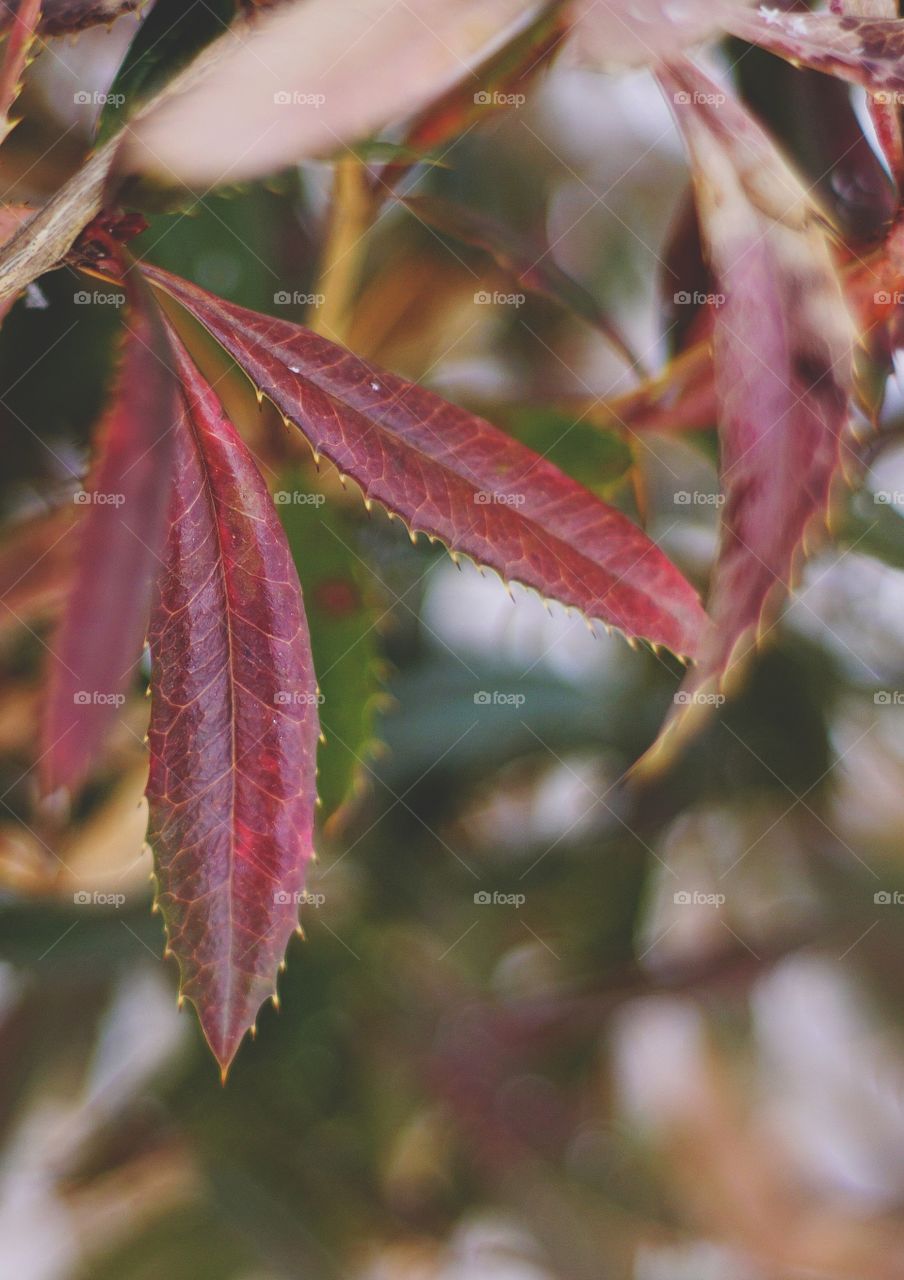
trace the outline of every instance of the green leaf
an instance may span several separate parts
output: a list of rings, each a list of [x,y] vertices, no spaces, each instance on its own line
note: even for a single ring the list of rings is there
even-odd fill
[[[372,587],[373,578],[354,549],[355,530],[353,517],[334,502],[324,504],[322,494],[310,492],[299,476],[289,474],[274,496],[302,585],[320,696],[321,728],[326,741],[318,755],[318,791],[324,818],[333,818],[350,797],[363,768],[373,739],[376,698],[380,691],[377,623],[380,614]]]
[[[601,497],[609,496],[631,469],[633,457],[630,447],[618,431],[596,428],[588,421],[555,407],[517,407],[508,415],[505,424],[514,437],[544,457],[587,488]]]
[[[110,89],[98,123],[98,140],[102,142],[113,136],[134,113],[137,108],[160,90],[169,78],[184,67],[204,47],[227,28],[235,15],[235,0],[165,0],[157,0],[132,42]]]

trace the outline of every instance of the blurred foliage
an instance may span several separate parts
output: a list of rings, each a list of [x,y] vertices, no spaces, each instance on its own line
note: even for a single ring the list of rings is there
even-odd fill
[[[668,775],[652,780],[626,776],[655,734],[681,678],[673,659],[586,632],[584,623],[452,565],[316,470],[277,421],[224,375],[241,426],[275,492],[327,500],[279,503],[304,589],[323,699],[321,854],[275,1009],[266,1008],[223,1089],[193,1018],[175,1013],[176,969],[164,961],[131,794],[120,796],[116,779],[143,769],[144,702],[140,692],[95,784],[74,814],[36,804],[31,778],[47,617],[39,613],[0,639],[0,1144],[0,1273],[41,1280],[294,1280],[298,1277],[616,1280],[894,1280],[904,1272],[901,933],[902,626],[901,514],[871,490],[904,491],[893,449],[902,409],[893,389],[875,437],[870,485],[838,505],[841,551],[817,557],[747,680]],[[645,520],[687,571],[701,577],[715,537],[715,511],[673,505],[674,491],[715,483],[712,435],[692,432],[686,448],[569,410],[568,404],[629,392],[633,377],[583,321],[538,298],[517,307],[474,305],[475,292],[510,288],[485,255],[459,252],[388,199],[361,247],[348,339],[356,348],[473,406],[599,493]],[[555,67],[517,111],[490,113],[400,184],[485,212],[524,235],[538,232],[656,363],[672,320],[652,292],[660,249],[695,291],[706,276],[691,226],[678,227],[686,180],[648,90]],[[116,356],[120,309],[97,283],[60,270],[15,308],[0,332],[0,405],[6,434],[3,506],[14,517],[66,500],[77,484]],[[321,260],[328,224],[329,165],[194,200],[189,210],[154,214],[135,251],[245,306],[316,323]],[[814,180],[840,161],[816,81],[752,53],[738,64],[744,89]],[[157,4],[118,82],[138,97],[189,39],[152,38],[180,6]],[[882,191],[845,172],[839,196],[847,232],[868,242]],[[850,627],[822,611],[816,588],[826,578]],[[409,153],[368,149],[368,167]]]

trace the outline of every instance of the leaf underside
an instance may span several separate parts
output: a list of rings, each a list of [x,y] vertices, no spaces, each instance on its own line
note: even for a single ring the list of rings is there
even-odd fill
[[[267,488],[241,438],[173,334],[173,343],[183,389],[170,512],[170,534],[151,624],[152,704],[150,731],[149,830],[169,948],[179,961],[183,995],[195,1004],[205,1035],[224,1073],[264,999],[275,994],[276,974],[298,919],[298,903],[312,849],[318,721],[315,678],[298,577]]]
[[[158,268],[144,266],[147,277],[187,309],[225,349],[286,418],[298,425],[317,455],[323,455],[359,485],[367,500],[375,499],[406,522],[412,532],[422,532],[501,574],[624,632],[694,658],[706,619],[695,590],[641,530],[549,463],[484,420],[399,377],[376,368],[299,325],[258,314],[222,300]]]
[[[713,703],[705,694],[721,687],[725,674],[753,650],[774,600],[790,588],[795,558],[809,524],[826,511],[839,456],[852,380],[853,331],[820,221],[799,182],[757,124],[734,99],[720,101],[714,84],[688,61],[680,61],[660,76],[672,100],[693,162],[701,226],[724,304],[715,311],[714,352],[721,449],[721,478],[725,498],[721,545],[711,587],[709,627],[700,662],[687,678],[680,704],[668,723],[666,738],[674,743],[679,723],[687,730]]]
[[[110,409],[100,431],[97,462],[82,494],[78,557],[65,610],[50,644],[49,696],[43,726],[41,774],[44,791],[77,787],[89,771],[135,674],[146,632],[152,586],[166,534],[166,503],[160,499],[169,486],[174,444],[172,428],[176,418],[176,385],[160,311],[139,277],[131,287],[122,365]]]

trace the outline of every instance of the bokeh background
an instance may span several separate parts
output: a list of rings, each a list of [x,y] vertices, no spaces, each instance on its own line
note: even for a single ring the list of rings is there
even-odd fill
[[[220,385],[280,502],[304,587],[324,699],[320,852],[275,1009],[267,1007],[223,1087],[190,1011],[176,1012],[176,966],[164,961],[144,846],[144,688],[138,686],[90,789],[72,809],[38,805],[33,777],[43,658],[60,586],[50,572],[3,622],[0,738],[0,1274],[24,1280],[634,1280],[896,1280],[904,1274],[904,648],[904,407],[893,375],[877,430],[863,428],[865,473],[838,503],[835,544],[814,547],[797,592],[742,686],[666,775],[632,786],[625,777],[670,708],[682,670],[673,659],[589,630],[585,622],[419,543],[314,467],[308,450],[232,376]],[[719,530],[713,423],[680,435],[624,427],[608,405],[631,392],[638,376],[578,316],[523,291],[486,255],[434,230],[389,198],[356,254],[357,277],[341,336],[357,351],[487,415],[640,521],[703,590]],[[646,72],[604,77],[560,59],[528,79],[521,104],[471,121],[462,137],[407,173],[399,189],[453,200],[531,238],[598,299],[653,370],[691,340],[697,312],[675,296],[707,287],[688,212],[688,172],[667,108]],[[71,503],[116,361],[119,294],[65,269],[31,289],[0,331],[0,412],[4,438],[2,571],[31,537],[38,560],[56,507]],[[243,305],[317,324],[334,167],[326,162],[150,216],[136,251]],[[891,212],[889,184],[867,138],[856,94],[736,45],[719,51],[722,69],[766,119],[828,204],[851,253],[869,254]],[[35,64],[0,174],[6,199],[43,199],[80,161],[134,21],[56,43]],[[362,153],[376,175],[382,152]]]

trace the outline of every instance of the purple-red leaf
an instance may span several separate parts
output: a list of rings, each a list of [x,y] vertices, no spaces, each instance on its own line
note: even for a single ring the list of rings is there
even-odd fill
[[[736,36],[763,47],[795,64],[837,76],[862,85],[885,97],[889,103],[896,101],[904,89],[904,20],[897,18],[878,19],[838,15],[830,13],[783,12],[776,8],[761,6],[754,10],[740,9],[727,15],[724,26]]]
[[[99,455],[86,488],[74,496],[83,509],[76,566],[68,601],[57,632],[51,637],[49,699],[43,729],[41,772],[44,789],[75,788],[85,777],[133,679],[146,633],[151,590],[165,540],[166,494],[170,480],[176,412],[176,382],[170,367],[169,348],[158,309],[139,277],[132,287],[122,367],[112,403],[100,432]]]
[[[169,946],[181,965],[182,995],[195,1003],[206,1037],[224,1072],[263,1000],[274,993],[277,970],[296,924],[306,865],[311,858],[318,725],[316,685],[298,577],[268,490],[248,451],[216,397],[173,336],[183,389],[168,544],[151,625],[152,705],[150,732],[150,834]]]
[[[497,572],[606,623],[690,657],[696,654],[705,617],[694,589],[641,530],[541,457],[476,416],[417,385],[376,368],[299,325],[258,314],[222,300],[156,267],[144,266],[149,279],[182,304],[216,338],[283,415],[297,425],[313,447],[359,484],[367,500],[375,499],[410,525]]]
[[[713,706],[726,671],[753,650],[769,602],[790,587],[794,559],[809,523],[825,513],[851,391],[853,331],[819,217],[801,185],[762,130],[735,100],[715,94],[716,86],[692,64],[682,60],[661,75],[675,108],[693,163],[701,226],[723,303],[716,311],[714,338],[715,379],[720,421],[722,482],[726,499],[720,552],[713,579],[709,611],[712,619],[699,664],[689,676],[670,725],[694,723],[688,712]]]

